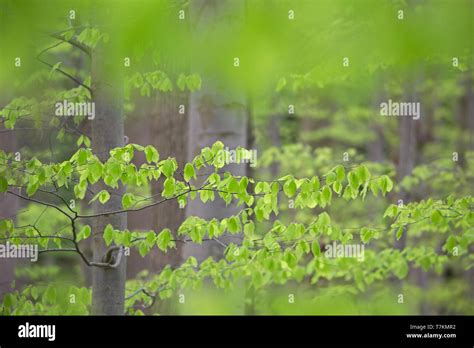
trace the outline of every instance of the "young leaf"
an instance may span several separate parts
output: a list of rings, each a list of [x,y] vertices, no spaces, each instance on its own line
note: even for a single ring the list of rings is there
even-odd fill
[[[235,233],[240,232],[240,224],[238,218],[237,218],[233,216],[228,219],[228,229],[230,233]]]
[[[190,182],[188,181],[192,178],[196,179],[196,175],[194,167],[191,163],[187,163],[185,166],[184,171],[184,178],[186,182]]]
[[[153,146],[149,145],[145,147],[145,150],[144,150],[147,162],[150,163],[154,162],[155,163],[159,161],[159,154],[158,152]]]
[[[320,257],[319,256],[321,255],[321,251],[319,242],[317,241],[313,241],[311,245],[311,250],[314,256]]]
[[[287,197],[291,197],[295,194],[297,187],[296,188],[296,183],[294,179],[290,179],[285,182],[283,189],[284,192]]]
[[[163,250],[161,251],[166,251],[171,245],[172,247],[172,240],[173,238],[170,230],[168,229],[163,229],[159,234],[157,238],[156,243],[159,249]]]
[[[77,235],[77,241],[84,240],[82,239],[86,239],[90,236],[91,232],[91,227],[88,225],[84,225],[86,226],[83,226]]]
[[[170,177],[169,177],[165,180],[164,185],[163,196],[168,197],[166,196],[171,196],[175,191],[175,182],[174,178]]]
[[[103,237],[106,244],[108,246],[110,245],[113,239],[114,233],[113,227],[112,227],[109,223],[104,230]]]
[[[164,175],[168,178],[172,176],[175,170],[174,163],[171,159],[168,159],[161,162],[161,168]]]
[[[399,240],[400,240],[400,239],[402,236],[404,230],[404,226],[400,226],[396,234],[396,239]]]
[[[0,177],[0,192],[2,192],[2,193],[7,191],[8,187],[8,183],[5,177],[1,176]]]
[[[345,176],[345,168],[341,165],[339,165],[335,168],[336,178],[338,182],[342,182],[344,180]]]
[[[122,200],[122,205],[124,209],[127,209],[131,207],[134,203],[135,202],[134,195],[130,193],[127,193],[123,195]]]

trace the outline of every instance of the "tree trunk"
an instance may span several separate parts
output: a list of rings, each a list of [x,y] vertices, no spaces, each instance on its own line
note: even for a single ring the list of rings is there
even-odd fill
[[[12,291],[11,286],[14,279],[15,263],[15,259],[0,258],[0,303],[5,293]],[[18,198],[12,195],[4,194],[0,194],[0,220],[5,219],[11,219],[15,222],[15,216],[19,207],[19,202]],[[8,132],[0,134],[0,149],[6,152],[16,152],[16,138],[13,130]]]
[[[98,47],[92,55],[92,77],[93,99],[96,109],[96,116],[92,123],[92,149],[102,161],[108,160],[109,150],[124,145],[123,100],[123,82],[117,69],[112,69],[109,63],[115,60],[107,58],[106,50],[102,47]],[[125,281],[126,260],[123,256],[117,268],[104,268],[94,267],[92,273],[92,314],[101,315],[122,315],[124,311]],[[103,232],[107,224],[111,224],[116,229],[124,230],[127,226],[127,214],[104,215],[93,219],[93,262],[103,262],[107,251],[103,238]],[[104,206],[96,201],[93,207],[95,214],[122,209],[121,196],[125,190],[122,186],[113,191],[102,183],[97,184],[96,191],[107,189],[110,193],[110,199]]]
[[[473,79],[466,75],[461,83],[465,90],[465,94],[460,99],[458,109],[458,123],[460,126],[457,146],[457,150],[459,154],[459,164],[462,168],[466,167],[466,151],[474,151],[474,102]],[[474,267],[465,272],[464,276],[469,285],[469,298],[474,302]],[[469,250],[470,254],[474,252],[474,247],[470,246]]]
[[[421,122],[421,118],[425,115],[421,115],[420,120],[415,120],[411,117],[404,116],[399,118],[399,142],[400,140],[399,148],[397,170],[397,183],[400,183],[404,177],[411,174],[416,162],[417,150],[417,143],[416,128],[417,122]],[[410,192],[403,190],[401,190],[397,197],[397,201],[401,200],[403,204],[407,204],[411,198]],[[395,241],[395,247],[401,250],[406,246],[406,233],[403,233],[400,239]],[[407,96],[408,102],[419,101],[416,97],[415,91],[414,90],[406,94]]]
[[[247,96],[243,93],[237,95],[228,93],[229,87],[225,85],[221,76],[208,77],[204,82],[201,91],[192,93],[189,99],[188,135],[188,155],[190,160],[199,153],[201,148],[208,146],[219,140],[231,150],[240,146],[247,147]],[[229,1],[196,1],[194,11],[201,16],[196,24],[195,31],[199,31],[200,25],[221,19],[224,15],[231,11],[238,18],[244,18],[246,4]],[[221,219],[238,213],[240,209],[234,203],[227,206],[223,200],[216,195],[216,199],[212,202],[203,203],[198,199],[188,202],[186,210],[186,216],[198,216],[207,220],[214,218]],[[208,242],[201,245],[184,244],[182,253],[185,258],[192,255],[201,261],[209,256],[220,257],[223,253],[223,245],[217,242]],[[228,164],[224,169],[237,176],[246,175],[247,164]],[[220,238],[224,243],[236,240],[230,236],[224,236]],[[195,185],[199,186],[206,177],[199,175]],[[230,26],[236,25],[240,26],[241,22],[233,20],[226,24]],[[210,171],[205,169],[200,171],[198,175]],[[206,39],[201,36],[199,40],[203,41]]]
[[[161,158],[164,159],[170,157],[176,158],[179,168],[182,170],[188,159],[188,110],[188,93],[175,90],[171,92],[163,93],[159,92],[154,102],[154,107],[150,130],[151,134],[152,144],[157,148]],[[176,232],[185,218],[185,207],[179,207],[177,201],[173,200],[163,203],[154,208],[153,221],[153,228],[158,232],[168,227],[173,233],[175,238],[177,238]],[[179,265],[182,260],[182,249],[183,243],[176,243],[176,249],[169,250],[165,253],[159,250],[152,254],[152,260],[153,269],[158,270],[162,269],[167,265],[175,266]],[[169,58],[164,63],[163,68],[170,76],[177,77],[179,73],[184,72],[185,66],[181,62],[173,61]],[[161,193],[164,178],[160,178],[159,182],[152,186],[152,195]],[[180,105],[185,106],[184,114],[179,113]]]
[[[190,98],[189,135],[189,147],[190,161],[203,147],[210,146],[216,141],[220,140],[230,149],[234,149],[240,146],[246,148],[247,140],[247,128],[246,109],[243,103],[236,106],[230,106],[230,102],[226,103],[223,96],[207,89],[198,93],[193,94]],[[189,202],[186,211],[186,216],[198,216],[207,220],[214,218],[221,219],[238,213],[240,209],[234,204],[227,205],[220,197],[216,197],[215,201],[203,203],[198,199]],[[223,248],[219,243],[209,242],[202,245],[184,245],[183,252],[186,257],[192,255],[200,261],[209,256],[217,256],[222,254]],[[237,176],[246,175],[246,164],[234,164],[226,165],[225,170]],[[198,187],[206,176],[198,178],[196,184]],[[216,101],[221,101],[220,105]]]

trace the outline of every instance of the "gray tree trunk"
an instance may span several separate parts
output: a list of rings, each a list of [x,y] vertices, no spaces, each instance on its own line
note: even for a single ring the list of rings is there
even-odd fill
[[[100,47],[95,50],[92,59],[92,77],[93,99],[96,109],[96,116],[92,123],[92,147],[94,152],[103,161],[107,160],[109,149],[124,145],[123,98],[123,82],[118,71],[111,68],[112,59],[108,59],[105,48]],[[92,273],[92,314],[101,315],[122,315],[124,311],[125,281],[126,260],[123,256],[117,268],[102,268],[94,267]],[[113,215],[104,215],[93,219],[93,261],[98,262],[103,262],[107,249],[102,236],[106,225],[110,224],[116,229],[124,230],[127,226],[127,214],[115,214]],[[113,190],[106,188],[103,183],[99,183],[95,189],[99,191],[105,189],[111,191],[110,199],[104,206],[96,202],[93,207],[95,213],[99,213],[122,209],[121,202],[121,196],[124,191],[123,187]]]
[[[11,292],[11,285],[14,279],[15,267],[15,259],[0,258],[0,303],[5,293]],[[0,219],[11,219],[15,221],[15,214],[17,213],[19,206],[19,202],[18,198],[12,195],[4,194],[0,194]],[[16,138],[14,132],[10,131],[5,133],[0,133],[0,149],[6,152],[16,152]],[[4,243],[4,241],[0,241],[0,243]]]
[[[176,89],[171,92],[162,93],[158,92],[156,98],[153,103],[152,117],[149,130],[151,133],[152,144],[157,148],[162,159],[170,157],[176,158],[180,170],[182,170],[188,159],[188,100],[189,94]],[[175,238],[177,238],[176,232],[186,216],[184,207],[180,208],[176,200],[171,200],[155,207],[153,217],[153,228],[158,232],[168,227],[173,233]],[[152,258],[153,269],[158,271],[162,269],[167,265],[174,267],[180,264],[182,260],[182,243],[176,243],[176,249],[169,250],[165,253],[159,250],[153,253]],[[162,63],[162,69],[175,81],[180,73],[186,73],[186,63],[170,57],[164,57]],[[160,194],[163,186],[164,178],[160,178],[159,182],[152,186],[152,195]],[[180,104],[185,106],[184,114],[179,113]]]
[[[189,131],[189,147],[190,161],[204,147],[212,145],[216,141],[220,140],[230,149],[234,149],[239,146],[246,147],[247,141],[247,112],[242,100],[238,107],[226,100],[224,95],[206,89],[190,96]],[[203,203],[198,199],[189,202],[186,211],[186,216],[198,216],[207,220],[214,218],[221,219],[239,212],[240,208],[233,204],[227,206],[220,197],[216,197],[215,201]],[[223,248],[218,242],[209,242],[202,245],[186,244],[183,248],[183,255],[187,257],[193,254],[199,261],[211,256],[217,256],[222,254]],[[246,164],[230,164],[224,168],[234,175],[241,176],[246,175]],[[204,177],[195,182],[198,187]],[[223,242],[233,240],[223,236]]]
[[[220,75],[204,80],[201,91],[191,94],[189,102],[189,108],[188,127],[189,131],[188,142],[188,150],[189,160],[199,153],[201,148],[212,145],[216,141],[220,140],[230,149],[234,149],[239,146],[247,147],[247,116],[246,97],[245,93],[236,96],[225,92],[230,89],[223,83]],[[195,30],[198,34],[202,23],[207,23],[218,20],[231,13],[243,20],[245,13],[245,2],[221,1],[197,1],[193,3],[195,12],[200,14]],[[237,213],[240,209],[234,204],[227,205],[217,194],[214,202],[209,201],[204,204],[198,199],[189,202],[186,211],[186,216],[198,216],[207,220],[214,218],[221,219]],[[201,245],[187,244],[183,245],[183,257],[194,256],[201,261],[209,256],[218,257],[223,254],[223,246],[216,242],[208,242]],[[223,169],[235,175],[246,175],[247,164],[230,164]],[[227,25],[232,26],[244,23],[237,20],[228,20]],[[223,236],[221,239],[224,243],[232,241],[236,242],[235,238]],[[196,185],[200,185],[205,176],[199,176]],[[202,36],[197,38],[201,40],[206,40]],[[229,64],[234,63],[229,59]],[[203,174],[205,170],[198,173]]]
[[[400,183],[404,177],[411,174],[417,159],[417,124],[424,117],[423,112],[423,108],[421,108],[421,117],[419,120],[415,120],[411,117],[399,117],[399,146],[397,170],[397,183]],[[408,90],[405,97],[407,102],[418,102],[420,101],[414,89],[416,84],[412,85],[413,90]],[[402,200],[404,205],[410,202],[411,196],[410,192],[401,190],[397,197],[397,201]],[[399,240],[395,240],[395,247],[402,250],[406,244],[406,233],[403,233],[401,238]]]

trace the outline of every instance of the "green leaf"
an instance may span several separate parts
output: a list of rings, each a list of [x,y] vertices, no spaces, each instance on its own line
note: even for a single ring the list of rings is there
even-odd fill
[[[38,288],[36,287],[32,287],[31,290],[31,295],[34,300],[37,300],[39,296],[38,292]]]
[[[77,241],[84,240],[82,239],[87,239],[91,234],[91,227],[88,225],[84,225],[86,226],[83,226],[77,235]]]
[[[323,189],[321,195],[321,204],[323,207],[328,204],[330,203],[332,196],[332,192],[330,188],[326,185]]]
[[[156,243],[159,249],[163,250],[161,251],[166,251],[173,243],[172,241],[173,237],[170,230],[168,229],[163,229],[159,234],[157,238]]]
[[[112,243],[114,235],[114,231],[112,226],[109,223],[104,230],[103,237],[104,240],[107,246],[108,246]]]
[[[295,255],[291,252],[288,250],[286,250],[283,258],[284,260],[290,268],[294,268],[297,264],[297,259]]]
[[[452,235],[448,237],[445,244],[445,250],[451,254],[454,248],[457,244],[457,240],[455,236]]]
[[[396,234],[396,239],[398,240],[402,237],[404,230],[404,226],[400,226]]]
[[[337,178],[335,173],[333,172],[329,173],[326,177],[326,185],[330,185],[335,182]]]
[[[161,162],[161,169],[164,175],[168,178],[172,176],[175,170],[174,162],[172,160],[168,159]]]
[[[175,182],[174,178],[170,177],[169,177],[165,180],[164,185],[163,196],[166,197],[171,196],[175,191]]]
[[[56,297],[57,293],[55,287],[49,285],[43,296],[44,299],[48,302],[52,304],[56,302]]]
[[[189,163],[188,162],[185,166],[184,171],[184,178],[186,182],[189,182],[190,179],[194,177],[194,179],[196,179],[196,175],[195,170],[193,165]]]
[[[127,193],[123,195],[122,200],[122,205],[124,209],[128,209],[129,208],[135,203],[135,199],[133,194],[129,193]]]
[[[240,232],[240,223],[239,219],[233,216],[228,219],[228,224],[227,224],[229,232],[232,233],[236,233]]]
[[[112,177],[115,181],[119,179],[120,177],[122,172],[122,168],[120,164],[118,163],[111,163],[107,165],[108,171]]]
[[[401,259],[396,265],[396,267],[394,271],[395,275],[400,279],[405,278],[408,273],[409,269],[407,262],[403,259]]]
[[[328,213],[326,212],[322,212],[318,217],[318,225],[321,226],[329,226],[331,223],[331,219]]]
[[[370,240],[376,236],[376,231],[368,228],[367,227],[363,227],[360,232],[361,241],[365,244],[367,244]]]
[[[443,220],[443,217],[439,210],[434,210],[431,215],[431,219],[432,223],[436,225],[440,224]]]
[[[358,191],[359,183],[359,179],[356,173],[353,171],[348,174],[348,178],[349,184],[353,191]]]
[[[82,145],[83,143],[86,147],[90,147],[91,145],[90,139],[86,136],[85,135],[81,135],[78,139],[76,143],[78,147]]]
[[[27,186],[27,190],[26,191],[28,195],[29,196],[33,196],[35,194],[39,187],[39,183],[36,179],[35,181],[30,181]],[[31,178],[29,179],[31,180]]]
[[[358,178],[361,183],[364,183],[370,179],[371,175],[369,171],[366,166],[362,165],[360,165],[356,170]]]
[[[143,257],[147,255],[150,251],[150,247],[148,245],[144,240],[141,244],[140,242],[139,251],[140,255]]]
[[[321,251],[319,242],[317,241],[313,241],[311,245],[311,250],[314,256],[320,257],[319,256],[321,255]]]
[[[372,180],[370,183],[370,188],[374,196],[377,196],[378,195],[378,191],[379,187],[377,180]]]
[[[227,188],[229,193],[238,194],[240,191],[240,187],[236,179],[235,178],[231,178],[228,184]]]
[[[0,177],[0,192],[2,192],[2,193],[7,191],[8,187],[8,183],[5,177],[1,176]]]
[[[337,181],[333,183],[333,189],[336,193],[340,195],[340,194],[342,191],[342,186],[341,182]]]
[[[7,307],[12,307],[16,306],[17,302],[17,301],[16,297],[12,294],[11,293],[7,293],[4,298],[3,302],[6,308]]]
[[[387,194],[386,193],[391,191],[393,187],[393,183],[389,177],[385,175],[379,178],[379,186],[381,190],[383,195]]]
[[[145,240],[149,248],[152,248],[156,241],[156,235],[154,231],[151,231],[147,233]]]
[[[284,192],[287,197],[291,197],[294,196],[295,193],[297,188],[296,183],[294,179],[290,179],[285,182],[283,189]]]
[[[255,231],[255,225],[253,221],[249,221],[248,223],[244,225],[244,234],[249,237],[252,237],[254,235]]]
[[[263,239],[264,245],[267,249],[271,250],[278,246],[278,244],[275,240],[271,233],[267,233]]]
[[[90,165],[89,166],[89,170],[92,176],[92,178],[91,182],[93,183],[97,182],[100,177],[102,176],[103,168],[102,164],[98,161],[93,161],[95,162]]]
[[[82,148],[78,151],[77,162],[79,165],[83,165],[87,163],[89,153],[88,152],[88,151],[83,148]]]
[[[110,195],[108,191],[104,190],[103,190],[99,192],[98,197],[99,201],[101,204],[105,204],[110,198]]]
[[[100,203],[103,204],[108,203],[106,202],[110,199],[110,195],[108,191],[106,190],[102,190],[92,198],[90,202],[89,203],[93,202],[98,198]]]
[[[344,180],[345,176],[345,168],[341,165],[339,165],[335,168],[336,178],[338,182],[342,182]]]
[[[320,182],[318,177],[316,176],[314,176],[311,181],[312,186],[312,190],[315,192],[319,191],[320,187]]]
[[[145,147],[145,150],[144,150],[147,162],[150,163],[154,162],[155,163],[159,161],[159,154],[155,147],[149,145]]]
[[[305,240],[300,240],[297,242],[296,249],[297,253],[301,253],[301,254],[305,253],[306,254],[310,251],[310,247],[309,243]]]
[[[386,217],[395,217],[398,213],[398,206],[394,204],[390,204],[392,205],[389,205],[383,215],[384,219]]]
[[[386,186],[386,191],[389,192],[391,191],[393,187],[393,183],[391,179],[387,176],[385,176]]]

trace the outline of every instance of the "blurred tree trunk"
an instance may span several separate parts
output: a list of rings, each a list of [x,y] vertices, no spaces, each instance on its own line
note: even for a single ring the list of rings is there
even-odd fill
[[[135,109],[133,113],[125,119],[125,136],[128,137],[129,143],[136,143],[145,146],[153,143],[153,135],[150,130],[153,123],[153,110],[154,104],[152,99],[148,97],[144,97],[136,96]],[[153,249],[144,257],[141,256],[136,248],[130,248],[130,254],[127,258],[127,279],[134,279],[139,272],[143,270],[153,271],[151,259],[155,249]],[[132,231],[141,230],[149,230],[154,229],[152,221],[154,217],[154,208],[132,212],[128,212],[127,217],[127,223],[128,229]],[[137,152],[134,157],[134,163],[138,166],[145,161],[143,153]],[[156,185],[156,182],[151,182],[150,185]]]
[[[176,89],[170,92],[157,92],[156,96],[148,97],[138,97],[137,108],[132,117],[128,118],[125,125],[126,133],[131,143],[137,143],[145,146],[150,144],[156,147],[162,160],[169,157],[175,157],[181,170],[187,161],[187,122],[188,92],[182,92]],[[153,208],[128,214],[128,228],[132,230],[153,230],[157,232],[169,227],[177,239],[176,232],[185,218],[185,206],[181,210],[176,201],[169,201],[158,205]],[[170,249],[165,253],[156,248],[143,258],[137,252],[132,250],[127,264],[127,278],[134,278],[141,270],[146,269],[153,273],[158,273],[167,265],[176,266],[180,264],[182,259],[182,243],[177,243],[175,249]],[[160,69],[168,74],[172,80],[176,80],[178,75],[186,72],[184,63],[169,57],[161,57]],[[151,183],[151,195],[160,196],[164,179],[160,177],[158,181]],[[166,306],[158,309],[161,314],[168,314],[172,310]],[[142,154],[138,154],[136,161],[141,164],[144,160]],[[179,113],[180,105],[184,106],[184,113]]]
[[[413,117],[405,116],[398,117],[399,150],[398,151],[397,175],[396,182],[400,184],[404,177],[411,174],[417,159],[417,135],[416,137],[417,124],[425,115],[421,111],[420,119],[414,121]],[[406,91],[403,102],[420,102],[419,98],[416,93],[417,81],[411,81],[414,83],[404,85]],[[400,188],[400,192],[396,196],[396,202],[393,203],[405,205],[413,198],[410,192]],[[400,250],[405,248],[407,240],[407,231],[406,227],[404,232],[398,241],[394,236],[394,246]],[[400,292],[403,290],[404,281],[397,279],[396,284]],[[420,284],[420,274],[416,272],[414,281]],[[423,305],[421,303],[421,308],[423,311]]]
[[[282,145],[282,141],[280,129],[282,116],[275,115],[277,116],[270,116],[268,119],[268,136],[270,141],[270,145],[279,149],[281,149]],[[280,162],[274,161],[270,166],[269,170],[270,176],[270,180],[277,180],[280,176]],[[271,214],[269,221],[273,224],[277,218],[275,214]],[[279,201],[281,197],[279,193]]]
[[[106,161],[109,155],[109,150],[115,147],[124,146],[123,95],[123,83],[118,70],[111,67],[113,59],[108,59],[106,50],[101,46],[95,49],[92,58],[92,79],[93,99],[96,109],[96,116],[92,123],[92,149],[102,161]],[[123,315],[124,311],[125,281],[126,258],[122,256],[120,264],[115,268],[104,268],[94,267],[92,271],[92,314],[109,315]],[[107,224],[111,224],[114,228],[122,230],[127,227],[127,214],[102,215],[93,219],[93,262],[103,262],[107,251],[102,235]],[[95,214],[122,209],[121,198],[125,189],[121,186],[113,191],[102,182],[95,186],[96,191],[107,189],[110,193],[110,200],[104,205],[94,201],[93,209]],[[119,257],[117,251],[114,257]]]
[[[398,118],[399,124],[399,145],[397,171],[397,183],[400,183],[404,177],[411,174],[417,159],[417,143],[416,128],[418,123],[424,115],[421,115],[420,120],[415,120],[411,117],[403,116]],[[408,87],[405,99],[409,102],[415,101],[419,102],[415,90],[416,82]],[[407,204],[411,200],[411,195],[408,191],[401,189],[398,195],[396,204],[401,200],[402,204]],[[395,247],[401,250],[406,246],[406,233],[403,233],[401,238],[399,240],[395,240]]]
[[[188,137],[188,160],[192,160],[200,151],[202,147],[210,146],[218,140],[223,142],[225,146],[232,150],[240,146],[247,147],[247,118],[248,114],[247,105],[247,96],[243,93],[236,95],[228,92],[229,87],[222,83],[219,76],[215,76],[204,81],[202,89],[198,92],[192,93],[189,98]],[[194,13],[200,15],[194,29],[197,33],[207,23],[218,20],[225,14],[231,12],[238,18],[244,18],[245,10],[244,2],[221,1],[217,2],[201,0],[194,2]],[[216,199],[212,202],[202,203],[199,198],[188,202],[186,209],[186,216],[198,216],[207,220],[214,218],[221,219],[237,213],[241,210],[233,203],[227,206],[223,200],[216,195]],[[223,256],[224,246],[220,243],[211,241],[198,245],[184,244],[183,249],[183,257],[187,258],[192,255],[201,261],[209,256],[218,257]],[[223,169],[237,176],[247,175],[247,164],[234,164],[226,165]],[[199,171],[195,185],[199,186],[205,178],[204,174],[210,170],[203,170]],[[219,239],[225,243],[236,240],[230,236],[224,236]],[[233,20],[228,25],[234,25],[239,22]]]
[[[367,143],[367,156],[369,161],[378,162],[382,162],[386,159],[385,146],[385,140],[384,133],[383,124],[374,120],[372,121],[368,127],[373,135],[373,140]],[[374,107],[378,112],[380,109],[380,104],[388,99],[386,91],[382,83],[380,81],[379,85],[379,89],[375,98],[375,103]],[[375,116],[379,116],[378,114]]]
[[[15,259],[0,258],[0,303],[4,294],[9,292],[12,290],[11,286],[14,279],[15,265]],[[17,197],[10,195],[0,193],[0,219],[11,219],[15,221],[16,214],[19,208],[19,202]],[[0,150],[7,152],[17,152],[15,131],[1,132],[5,129],[0,128]],[[4,243],[4,241],[0,241],[0,243]]]
[[[182,170],[188,159],[187,153],[188,149],[188,100],[189,94],[176,89],[171,92],[163,93],[158,93],[154,105],[152,120],[150,129],[151,133],[152,144],[157,148],[161,158],[164,159],[170,157],[176,158],[179,168]],[[160,231],[167,227],[174,233],[174,238],[178,238],[176,233],[179,227],[185,218],[185,207],[180,207],[175,199],[159,205],[154,209],[153,220],[153,226],[156,231]],[[179,265],[182,259],[182,251],[183,243],[176,243],[176,249],[172,249],[165,253],[159,250],[152,255],[152,262],[154,270],[160,270],[167,265],[175,266]],[[179,73],[184,73],[185,65],[181,62],[175,60],[169,59],[163,62],[163,69],[176,80]],[[160,194],[161,192],[164,179],[160,178],[159,183],[152,186],[152,195]],[[179,113],[180,105],[184,106],[184,114]]]
[[[244,102],[232,103],[226,100],[224,95],[217,93],[206,88],[200,92],[192,94],[190,98],[189,133],[189,161],[204,147],[211,145],[220,139],[229,149],[234,149],[240,146],[245,148],[247,144],[247,111]],[[241,210],[233,203],[228,206],[220,197],[216,197],[215,201],[203,203],[198,199],[189,202],[186,211],[187,216],[198,216],[207,220],[214,218],[221,219],[237,213]],[[216,242],[209,242],[202,245],[184,245],[183,250],[185,256],[194,255],[198,260],[202,260],[209,256],[215,256],[222,255],[223,246]],[[223,169],[237,176],[246,175],[247,171],[246,164],[230,164]],[[206,176],[200,176],[196,182],[198,187]],[[229,238],[221,237],[223,241]],[[199,174],[204,174],[203,170]]]
[[[474,100],[473,79],[468,76],[465,76],[462,81],[462,86],[465,91],[464,95],[460,98],[457,114],[459,129],[459,133],[457,145],[457,150],[459,157],[459,166],[465,168],[467,164],[466,161],[466,152],[470,151],[474,151]],[[465,272],[465,278],[469,285],[469,294],[471,301],[474,301],[474,267]],[[469,252],[474,253],[474,247],[471,246]]]
[[[474,94],[472,85],[474,81],[468,77],[464,77],[461,84],[465,92],[459,100],[457,108],[457,121],[459,125],[459,135],[457,138],[457,151],[459,155],[458,163],[462,168],[466,168],[466,151],[474,151]]]
[[[255,288],[251,285],[251,281],[249,280],[244,282],[245,289],[244,300],[244,315],[256,315],[256,292]],[[253,105],[252,100],[250,96],[247,97],[248,106],[247,107],[247,140],[246,149],[256,149],[257,146],[255,142],[254,125],[254,120],[252,111],[253,109]],[[252,178],[256,178],[256,172],[254,168],[249,165],[247,167],[247,176]],[[249,183],[248,191],[254,191],[254,185]],[[255,217],[253,214],[250,218],[255,224]]]

